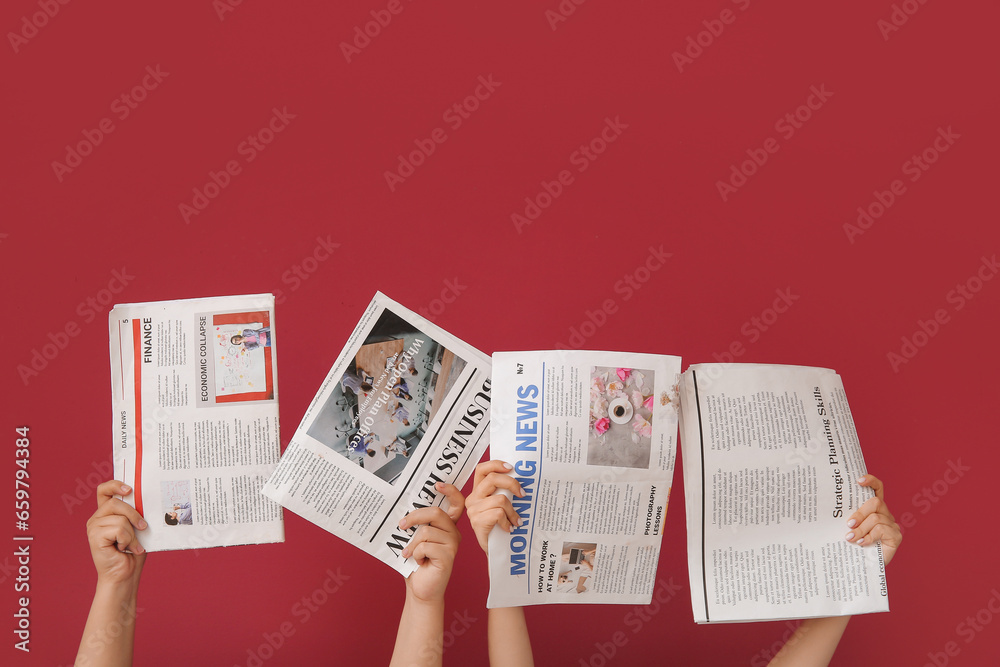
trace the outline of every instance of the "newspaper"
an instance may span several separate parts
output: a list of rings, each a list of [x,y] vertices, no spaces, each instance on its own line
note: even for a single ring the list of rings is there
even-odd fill
[[[418,566],[401,554],[415,531],[398,529],[400,518],[415,508],[445,504],[445,497],[434,488],[438,481],[463,486],[488,445],[491,399],[490,358],[378,292],[318,391],[263,492],[292,511],[376,557],[407,577]]]
[[[672,356],[586,351],[499,352],[493,356],[496,404],[492,428],[492,458],[508,461],[526,496],[511,500],[523,523],[508,533],[495,526],[489,537],[490,588],[488,608],[553,603],[609,603],[650,604],[675,461],[680,358]]]
[[[886,580],[880,543],[865,549],[845,541],[848,517],[873,494],[855,481],[867,471],[840,376],[830,369],[790,366],[743,364],[697,364],[685,371],[681,385],[681,422],[689,570],[694,617],[700,623],[818,617],[888,611]]]
[[[142,514],[150,526],[139,537],[147,552],[285,541],[281,506],[260,495],[262,485],[277,464],[280,448],[274,312],[274,296],[266,294],[136,304],[116,305],[109,315],[112,388],[115,478],[132,486],[135,492],[123,499]]]

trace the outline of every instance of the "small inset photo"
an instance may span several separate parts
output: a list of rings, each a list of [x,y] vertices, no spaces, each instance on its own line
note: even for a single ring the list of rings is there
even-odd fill
[[[307,432],[313,438],[378,478],[392,484],[400,478],[409,461],[417,458],[424,435],[447,404],[447,398],[468,363],[390,310],[382,314],[310,425]]]
[[[188,479],[178,481],[169,481],[161,482],[161,501],[164,511],[164,523],[169,526],[188,525],[193,525],[190,483]]]
[[[557,592],[566,593],[583,594],[592,590],[595,573],[595,563],[597,548],[597,543],[565,542],[562,546],[558,577]]]
[[[643,468],[649,468],[652,430],[651,424],[654,401],[654,370],[607,367],[591,367],[589,435],[588,441],[587,464],[592,465]]]
[[[198,368],[198,398],[196,405],[203,407],[251,401],[274,401],[274,364],[273,357],[274,339],[269,311],[197,314],[196,319],[196,344],[200,362]]]

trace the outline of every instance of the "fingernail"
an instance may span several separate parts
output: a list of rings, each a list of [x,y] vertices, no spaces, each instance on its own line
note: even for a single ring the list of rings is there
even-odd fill
[[[146,521],[141,519],[138,524],[138,528],[141,530],[145,530],[148,526],[147,522]]]
[[[864,538],[860,538],[862,539],[857,540],[856,544],[861,545],[863,544],[864,540]]]
[[[517,526],[521,526],[523,522],[522,518],[520,517],[519,516],[516,520],[516,524]]]
[[[856,520],[852,519],[850,519],[847,523],[848,527],[851,528],[855,527],[856,523],[857,523]]]
[[[858,478],[858,483],[864,483],[867,477],[867,475],[864,475]]]
[[[504,462],[503,465],[504,469],[508,470],[508,471],[513,469],[513,466],[510,464],[506,462]]]
[[[848,534],[847,532],[845,539],[849,541],[850,541],[854,538],[855,534],[854,532],[849,532]]]
[[[398,526],[399,529],[405,529],[406,527],[406,519],[404,518],[399,521]]]
[[[141,554],[142,553],[146,552],[145,551],[144,547],[140,544],[137,546],[136,552]]]
[[[442,482],[438,482],[435,484],[435,488],[439,490],[443,490],[444,488],[444,483]]]
[[[124,493],[128,493],[131,491],[131,487],[129,485],[123,484],[121,486],[121,491]]]
[[[401,552],[401,554],[404,558],[408,558],[410,554],[408,547]]]

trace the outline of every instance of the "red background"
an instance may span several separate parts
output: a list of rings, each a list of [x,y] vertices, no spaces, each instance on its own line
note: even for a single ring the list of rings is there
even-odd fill
[[[996,565],[995,478],[996,331],[1000,281],[990,281],[959,311],[946,295],[999,250],[995,205],[997,144],[996,3],[925,3],[885,40],[876,22],[891,18],[892,2],[758,2],[665,3],[589,1],[553,29],[545,16],[557,3],[411,2],[348,64],[340,47],[385,1],[243,3],[220,18],[210,2],[150,6],[122,1],[67,4],[25,43],[3,46],[4,200],[0,252],[8,309],[3,328],[7,498],[13,495],[14,426],[31,426],[34,557],[31,564],[32,653],[12,649],[13,577],[2,555],[3,660],[11,665],[71,663],[96,581],[84,533],[95,475],[111,454],[107,309],[86,321],[86,298],[100,298],[116,269],[133,275],[115,303],[281,290],[275,321],[284,445],[376,288],[416,310],[433,307],[450,279],[464,287],[434,320],[483,351],[552,348],[609,298],[618,310],[584,342],[587,348],[680,354],[686,363],[710,361],[737,340],[746,346],[740,361],[823,365],[843,374],[870,470],[886,479],[890,509],[913,520],[889,576],[891,613],[854,619],[834,661],[921,665],[953,640],[960,651],[951,665],[995,664],[1000,621],[963,636],[955,626],[984,608],[1000,578]],[[288,512],[286,544],[153,554],[143,575],[136,652],[138,664],[241,664],[284,620],[297,628],[265,665],[387,663],[403,596],[403,581],[387,567]],[[538,664],[601,664],[594,645],[624,629],[629,639],[611,664],[753,664],[786,631],[783,623],[698,627],[693,624],[687,588],[683,494],[677,472],[658,576],[683,588],[638,634],[625,625],[626,606],[543,607],[528,612]],[[483,664],[486,656],[486,561],[463,520],[466,537],[449,590],[449,610],[478,619],[449,644],[446,662]],[[510,219],[597,134],[608,116],[629,127],[533,223],[518,232]],[[715,184],[771,136],[781,148],[724,203]],[[392,193],[383,173],[440,126],[448,139]],[[842,226],[899,178],[907,191],[852,244]],[[178,208],[233,158],[243,170],[187,225]],[[116,128],[60,182],[51,165],[107,116]],[[322,582],[329,567],[351,579],[303,625],[290,609]],[[916,183],[901,173],[903,163],[932,144],[940,126],[961,136]],[[275,107],[296,116],[252,163],[237,153],[241,142],[267,124]],[[896,372],[886,358],[941,307],[949,320]],[[729,7],[737,18],[680,72],[672,56]],[[833,95],[786,141],[773,126],[822,84]],[[81,329],[38,375],[23,381],[17,370],[70,322]],[[122,121],[110,106],[156,65],[170,74]],[[673,254],[628,301],[613,287],[644,262],[650,245]],[[457,130],[441,114],[474,91],[480,74],[501,84]],[[754,341],[740,330],[787,287],[800,298]],[[40,9],[34,0],[4,2],[0,25],[7,34]],[[317,236],[341,245],[304,280],[292,278],[317,247]],[[951,460],[969,468],[953,485],[944,480]]]

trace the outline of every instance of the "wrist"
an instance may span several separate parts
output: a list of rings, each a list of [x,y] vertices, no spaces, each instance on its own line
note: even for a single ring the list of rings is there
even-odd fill
[[[435,611],[439,610],[443,612],[444,606],[444,594],[434,595],[427,597],[421,597],[415,592],[408,579],[407,582],[405,604],[411,607],[423,609],[429,611]]]
[[[99,575],[96,588],[95,597],[98,596],[124,601],[133,601],[137,599],[139,581],[137,576],[125,579],[103,578]]]

